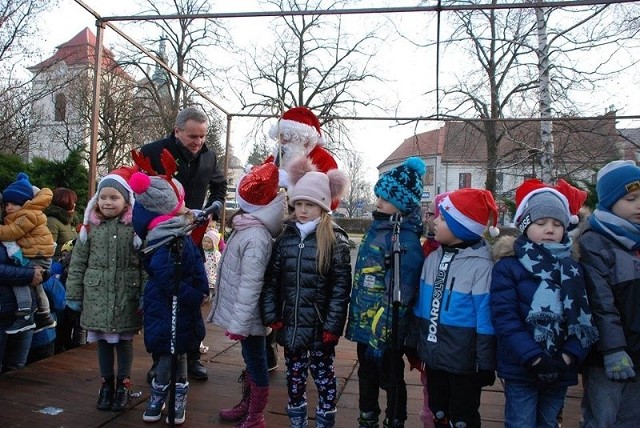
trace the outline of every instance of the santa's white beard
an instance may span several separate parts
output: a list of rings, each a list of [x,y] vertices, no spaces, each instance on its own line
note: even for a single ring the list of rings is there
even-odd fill
[[[282,154],[281,155],[281,167],[286,167],[290,161],[299,157],[303,156],[307,156],[311,151],[314,147],[307,147],[306,149],[303,143],[295,142],[289,142],[281,145]]]

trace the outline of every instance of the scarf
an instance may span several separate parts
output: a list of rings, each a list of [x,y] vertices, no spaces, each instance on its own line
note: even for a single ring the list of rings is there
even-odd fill
[[[316,230],[317,226],[319,223],[321,218],[319,217],[315,219],[304,224],[299,222],[296,222],[296,226],[300,232],[301,236],[301,241],[303,241],[308,235]]]
[[[570,257],[571,240],[567,238],[561,243],[536,244],[532,241],[524,233],[514,242],[514,251],[520,262],[539,282],[538,288],[534,294],[526,321],[533,330],[534,340],[544,346],[550,355],[554,355],[568,336],[578,337],[583,348],[587,348],[597,341],[598,333],[592,322],[591,312],[588,302],[583,278],[581,277],[579,264]]]
[[[618,216],[607,210],[596,209],[589,218],[589,222],[593,229],[602,234],[609,237],[617,242],[628,250],[636,250],[640,249],[640,225],[632,223]]]

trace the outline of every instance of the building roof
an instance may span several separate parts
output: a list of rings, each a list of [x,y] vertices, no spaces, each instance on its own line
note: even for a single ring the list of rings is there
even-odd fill
[[[72,38],[66,42],[56,47],[57,51],[54,55],[36,65],[29,67],[29,71],[36,72],[62,61],[69,67],[76,66],[93,66],[95,62],[95,55],[96,37],[89,28],[85,28]],[[103,47],[102,58],[102,64],[104,69],[119,73],[124,73],[116,61],[112,52],[108,49]]]
[[[485,133],[491,131],[488,127],[491,123],[480,121],[449,121],[438,129],[418,134],[406,139],[379,165],[378,169],[397,164],[411,156],[426,158],[440,156],[441,162],[468,165],[487,163],[487,149]],[[562,164],[558,166],[564,173],[569,173],[578,165],[604,163],[612,159],[618,149],[619,137],[616,130],[615,112],[611,112],[597,119],[584,120],[554,119],[553,124],[553,133],[556,162]],[[503,165],[519,164],[533,153],[542,151],[540,140],[540,125],[538,121],[497,121],[495,125],[495,132],[500,142],[498,148],[498,158]]]

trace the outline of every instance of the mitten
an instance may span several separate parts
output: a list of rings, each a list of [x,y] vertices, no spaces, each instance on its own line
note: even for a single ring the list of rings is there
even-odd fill
[[[538,363],[529,367],[529,370],[536,375],[537,379],[540,383],[548,384],[553,383],[559,378],[559,373],[566,370],[566,365],[555,360],[545,353]]]
[[[604,355],[604,362],[606,375],[610,380],[617,381],[625,381],[635,377],[635,373],[632,360],[624,350],[617,351]]]
[[[77,312],[81,312],[82,310],[82,301],[80,300],[67,300],[67,307],[73,311]]]
[[[328,331],[324,331],[322,335],[322,340],[325,345],[337,346],[340,336],[334,334]]]
[[[237,341],[241,341],[245,339],[246,339],[246,337],[242,335],[232,333],[228,331],[225,331],[225,336],[229,337],[232,340]]]
[[[283,325],[283,322],[281,321],[277,321],[269,325],[269,327],[276,331],[282,329]]]
[[[495,375],[495,371],[492,370],[488,370],[478,369],[476,374],[476,378],[478,382],[478,383],[481,387],[490,386],[494,384],[496,376]]]
[[[410,347],[405,347],[404,352],[407,358],[410,367],[410,371],[417,368],[420,372],[424,372],[424,363],[421,361],[416,348]]]

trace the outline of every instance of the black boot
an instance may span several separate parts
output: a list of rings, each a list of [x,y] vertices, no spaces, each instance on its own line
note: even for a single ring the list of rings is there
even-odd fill
[[[109,410],[112,408],[114,391],[114,380],[113,376],[108,378],[102,378],[102,385],[99,394],[99,398],[95,407],[99,410]]]
[[[208,380],[208,374],[207,370],[203,365],[199,359],[199,351],[196,351],[196,353],[188,352],[188,366],[187,364],[188,372],[188,378],[195,380]]]
[[[125,377],[125,378],[118,377],[116,388],[113,399],[113,403],[111,409],[113,411],[123,411],[128,407],[129,401],[130,379]]]
[[[386,419],[383,422],[383,428],[404,428],[404,421],[398,419],[394,419],[392,420],[388,418],[384,418]]]

